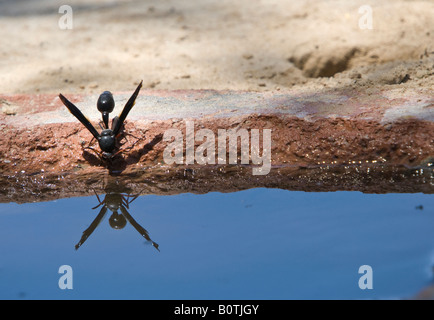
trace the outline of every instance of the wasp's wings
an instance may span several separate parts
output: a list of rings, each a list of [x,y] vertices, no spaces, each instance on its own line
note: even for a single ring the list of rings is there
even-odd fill
[[[141,81],[131,97],[129,99],[127,102],[118,118],[113,120],[113,132],[115,136],[119,134],[121,128],[123,123],[125,120],[128,114],[134,105],[137,97],[142,86],[142,81]]]
[[[78,249],[87,239],[93,232],[95,229],[99,224],[105,215],[107,211],[107,207],[104,205],[101,209],[98,215],[87,229],[84,231],[80,240],[75,246],[75,249],[78,250]]]
[[[89,130],[96,139],[100,136],[96,129],[94,127],[90,122],[77,107],[61,94],[59,94],[59,97],[63,103],[76,118]]]
[[[151,239],[149,235],[148,231],[138,224],[128,212],[125,208],[126,207],[121,206],[120,209],[122,213],[124,216],[128,221],[146,240],[151,242],[154,248],[155,247],[159,252],[159,245],[153,241]]]

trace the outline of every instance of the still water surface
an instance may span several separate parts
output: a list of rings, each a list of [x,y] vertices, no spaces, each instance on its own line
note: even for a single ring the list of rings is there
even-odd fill
[[[125,207],[130,216],[124,228],[117,230],[110,226],[109,219],[112,213],[109,208],[99,224],[91,224],[105,206],[99,204],[97,196],[65,199],[50,202],[23,204],[0,204],[0,299],[389,299],[410,297],[433,281],[434,250],[434,196],[424,194],[365,194],[357,192],[312,193],[258,188],[233,193],[183,194],[168,196],[140,196]],[[73,273],[73,289],[60,290],[59,285],[59,268],[62,264],[71,266]],[[360,290],[358,283],[361,276],[358,272],[361,265],[370,265],[373,271],[373,289]],[[88,238],[75,250],[86,228]],[[95,229],[89,234],[89,226]]]

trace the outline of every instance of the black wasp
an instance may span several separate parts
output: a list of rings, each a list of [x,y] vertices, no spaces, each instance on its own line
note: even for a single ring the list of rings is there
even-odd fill
[[[99,97],[97,104],[97,108],[101,112],[104,126],[100,134],[90,122],[77,107],[61,94],[59,94],[59,97],[63,103],[69,110],[92,134],[99,144],[102,154],[102,159],[109,159],[118,153],[118,139],[120,135],[122,126],[128,114],[134,105],[137,97],[142,86],[142,80],[127,102],[119,116],[116,116],[112,121],[111,129],[109,129],[109,113],[113,111],[115,103],[114,102],[113,95],[108,91],[104,91]]]
[[[159,245],[150,239],[148,231],[135,221],[133,217],[128,213],[129,206],[139,195],[133,196],[128,194],[116,193],[107,193],[103,201],[100,200],[99,196],[95,193],[98,199],[99,204],[91,209],[95,209],[102,206],[100,212],[88,228],[84,232],[79,242],[75,246],[76,251],[82,245],[93,232],[102,220],[109,209],[112,213],[109,219],[109,224],[114,229],[123,229],[126,225],[128,221],[135,229],[138,232],[160,252]],[[119,214],[118,210],[122,211]]]

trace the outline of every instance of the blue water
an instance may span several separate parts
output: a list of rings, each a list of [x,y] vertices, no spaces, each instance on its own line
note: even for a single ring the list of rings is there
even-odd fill
[[[22,204],[0,204],[0,299],[390,299],[410,297],[433,282],[434,246],[434,196],[421,194],[365,194],[357,192],[308,193],[271,189],[252,189],[234,193],[184,194],[169,196],[141,196],[129,204],[128,212],[158,246],[159,251],[128,223],[123,229],[115,230],[109,224],[110,211],[77,251],[74,247],[101,209],[95,195],[40,203]],[[364,264],[372,267],[372,289],[360,290],[358,269]],[[69,265],[72,270],[72,289],[59,289],[59,279],[64,275],[58,272],[61,265]]]

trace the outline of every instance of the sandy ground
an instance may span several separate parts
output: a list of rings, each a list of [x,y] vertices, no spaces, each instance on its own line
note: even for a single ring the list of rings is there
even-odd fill
[[[46,0],[2,0],[0,6],[0,93],[99,93],[104,90],[119,91],[131,91],[142,78],[146,88],[165,89],[186,89],[249,90],[258,91],[281,90],[297,86],[305,90],[318,90],[347,87],[395,86],[399,89],[414,88],[431,89],[434,83],[434,1],[405,1],[401,0],[359,1],[293,0],[289,1],[269,0],[256,1],[194,0],[187,1],[159,0],[142,1],[138,0],[67,0],[72,9],[73,28],[65,31],[58,26],[63,14],[57,11],[66,1]],[[367,22],[364,13],[359,13],[359,7],[369,4],[372,9],[372,29],[360,28],[359,21]]]

